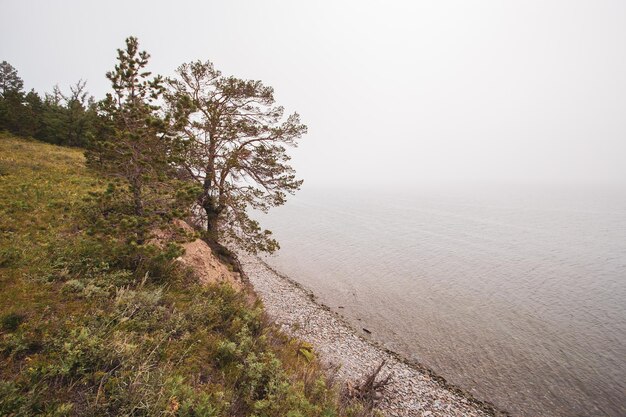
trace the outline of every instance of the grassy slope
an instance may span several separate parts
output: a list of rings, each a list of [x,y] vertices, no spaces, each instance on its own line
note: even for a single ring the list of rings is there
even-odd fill
[[[195,284],[189,272],[165,264],[160,281],[149,280],[117,261],[114,248],[103,244],[83,231],[81,211],[89,191],[100,189],[105,185],[85,169],[82,151],[48,145],[0,133],[0,325],[0,415],[89,415],[314,416],[365,415],[358,404],[346,404],[324,375],[308,347],[277,332],[265,319],[260,305],[249,306],[244,296],[225,286],[204,288]]]

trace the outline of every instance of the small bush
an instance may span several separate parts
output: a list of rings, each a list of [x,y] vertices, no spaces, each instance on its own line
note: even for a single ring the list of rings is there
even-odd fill
[[[15,382],[11,381],[4,381],[0,380],[0,415],[7,416],[19,415],[19,411],[26,404],[26,398],[21,393],[19,388]]]
[[[41,351],[43,347],[43,343],[39,335],[33,333],[20,331],[9,335],[0,340],[0,355],[7,357],[11,357],[20,359],[28,355]]]
[[[85,285],[80,281],[76,279],[72,279],[72,280],[67,281],[63,284],[62,291],[67,294],[81,294],[85,288]]]
[[[18,328],[24,321],[26,317],[24,315],[12,312],[13,313],[4,314],[0,320],[0,328],[4,331],[11,332],[15,332]]]
[[[10,247],[0,248],[0,268],[6,268],[11,266],[17,264],[20,258],[20,253],[15,247],[9,246]]]
[[[121,288],[117,290],[115,301],[115,308],[120,317],[126,319],[136,318],[141,319],[148,319],[158,312],[160,303],[162,298],[162,289],[158,288],[154,290],[143,290],[145,289],[132,290],[128,288]]]

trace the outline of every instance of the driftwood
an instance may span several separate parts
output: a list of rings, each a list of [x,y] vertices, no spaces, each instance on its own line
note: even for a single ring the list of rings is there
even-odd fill
[[[378,402],[382,399],[383,395],[382,391],[391,381],[392,374],[390,373],[385,377],[377,380],[380,373],[387,361],[383,360],[363,381],[355,383],[348,381],[346,387],[347,396],[351,398],[356,398],[366,403],[370,409],[377,405]]]

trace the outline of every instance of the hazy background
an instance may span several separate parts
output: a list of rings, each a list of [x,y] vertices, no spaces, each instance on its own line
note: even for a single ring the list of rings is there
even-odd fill
[[[1,1],[0,58],[16,66],[27,87],[49,92],[56,82],[65,87],[81,78],[87,79],[90,92],[99,98],[109,89],[104,73],[115,65],[115,48],[122,47],[125,36],[138,35],[142,46],[152,54],[151,69],[169,76],[181,62],[210,58],[223,73],[262,80],[276,89],[278,103],[300,112],[311,131],[294,154],[294,165],[308,186],[428,183],[441,181],[556,182],[626,182],[626,1],[394,1],[374,2],[352,1],[233,1],[223,2],[105,1]]]

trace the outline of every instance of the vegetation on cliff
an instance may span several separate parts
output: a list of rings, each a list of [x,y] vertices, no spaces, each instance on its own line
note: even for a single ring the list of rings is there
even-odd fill
[[[360,414],[364,410],[357,404],[348,405],[322,371],[309,346],[280,334],[264,317],[262,306],[226,285],[200,286],[192,272],[174,260],[178,253],[173,247],[136,249],[141,245],[128,245],[125,238],[93,233],[93,211],[99,209],[100,200],[91,195],[106,192],[107,183],[86,169],[81,150],[59,147],[2,134],[0,138],[0,289],[0,415],[152,415],[203,416],[331,416]]]
[[[14,68],[4,61],[0,66],[0,327],[0,416],[48,415],[209,416],[353,416],[370,414],[360,403],[347,400],[323,372],[310,346],[279,333],[264,317],[262,306],[247,293],[226,284],[201,284],[196,273],[177,259],[185,252],[182,244],[202,236],[221,256],[229,253],[216,241],[224,236],[241,243],[249,252],[276,250],[277,242],[245,213],[248,207],[263,209],[284,203],[285,193],[294,192],[302,182],[295,179],[283,146],[292,144],[305,130],[295,115],[280,123],[282,108],[259,108],[273,104],[272,90],[256,82],[224,77],[202,91],[209,95],[194,101],[186,87],[171,80],[166,101],[165,80],[146,71],[149,55],[139,50],[136,38],[127,38],[125,49],[119,50],[116,67],[107,74],[113,91],[98,103],[88,97],[80,81],[66,97],[57,88],[42,101],[34,91],[26,94]],[[192,220],[205,212],[204,231],[197,232],[180,227],[180,219]],[[75,148],[63,147],[17,137],[13,133]],[[221,91],[212,97],[212,87]]]

